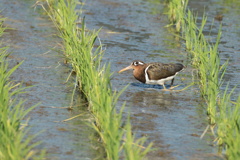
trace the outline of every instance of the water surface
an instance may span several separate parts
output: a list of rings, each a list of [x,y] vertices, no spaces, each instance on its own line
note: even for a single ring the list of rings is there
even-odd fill
[[[224,159],[217,154],[217,150],[213,145],[213,136],[208,132],[203,139],[199,138],[207,126],[206,109],[196,85],[181,92],[164,92],[161,86],[143,84],[134,79],[130,70],[120,74],[116,72],[127,66],[134,60],[141,60],[145,62],[182,63],[188,67],[175,78],[175,85],[180,85],[177,90],[182,89],[192,82],[192,69],[187,55],[178,38],[173,35],[172,29],[167,27],[168,21],[165,13],[166,7],[162,2],[151,0],[146,1],[142,0],[100,0],[96,1],[87,0],[83,8],[83,14],[86,18],[87,28],[92,29],[102,28],[99,36],[107,52],[102,61],[111,63],[111,71],[115,72],[112,78],[112,85],[115,90],[119,90],[129,84],[126,90],[119,99],[118,108],[126,101],[126,108],[125,113],[130,112],[134,132],[138,138],[145,136],[149,139],[147,143],[154,142],[155,151],[148,154],[147,159],[155,159]],[[103,159],[99,145],[95,140],[95,132],[84,123],[91,118],[80,97],[75,97],[74,110],[70,111],[65,108],[69,106],[74,85],[73,81],[65,82],[71,70],[69,66],[63,63],[62,53],[58,53],[61,41],[55,36],[56,32],[49,19],[31,8],[35,1],[14,1],[0,0],[0,5],[3,10],[1,14],[9,19],[4,23],[15,30],[8,30],[3,40],[11,46],[9,59],[11,66],[25,60],[13,77],[15,80],[23,82],[25,86],[34,85],[24,97],[28,99],[27,107],[42,102],[31,114],[29,124],[32,128],[31,135],[44,130],[37,139],[43,142],[38,148],[45,148],[48,154],[47,159],[95,159]],[[204,31],[212,41],[218,32],[219,24],[223,23],[221,43],[219,47],[222,64],[229,59],[229,63],[225,78],[226,83],[230,82],[231,88],[239,83],[240,66],[240,48],[239,43],[240,35],[239,20],[240,16],[239,3],[235,5],[219,0],[191,0],[188,7],[199,13],[198,19],[201,20],[201,14],[205,11],[209,21]],[[79,114],[83,115],[71,121],[63,122],[62,121]],[[219,15],[223,15],[223,20],[219,21],[214,18]],[[239,93],[239,85],[235,91],[235,98]]]

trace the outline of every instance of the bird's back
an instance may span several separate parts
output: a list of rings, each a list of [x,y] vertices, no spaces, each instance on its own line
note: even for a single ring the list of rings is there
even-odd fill
[[[157,80],[166,78],[172,76],[176,75],[176,74],[184,68],[184,65],[183,65],[179,63],[174,63],[176,64],[171,63],[167,64],[163,63],[159,63],[155,62],[156,63],[149,63],[149,68],[148,66],[147,73],[148,75],[150,80]]]

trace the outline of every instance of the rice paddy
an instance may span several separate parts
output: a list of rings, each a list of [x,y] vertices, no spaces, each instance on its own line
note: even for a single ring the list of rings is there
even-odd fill
[[[40,159],[44,157],[44,152],[36,150],[36,146],[40,144],[39,142],[32,143],[35,136],[28,136],[29,131],[28,122],[29,121],[25,119],[28,117],[28,113],[36,106],[33,106],[29,108],[25,108],[25,104],[26,100],[19,97],[26,91],[23,91],[27,88],[21,87],[22,83],[17,83],[11,79],[11,75],[15,72],[21,63],[11,68],[9,66],[7,56],[9,57],[8,46],[4,47],[5,43],[1,41],[0,46],[1,46],[0,51],[0,109],[0,141],[0,160],[21,159],[25,159],[40,158]],[[3,25],[5,18],[0,18],[0,38],[6,29]]]
[[[36,2],[30,1],[18,2],[2,0],[4,16],[10,19],[4,24],[15,29],[7,31],[1,42],[11,46],[1,48],[0,79],[4,79],[0,87],[4,94],[1,101],[3,110],[0,118],[5,137],[1,139],[0,152],[0,159],[239,159],[239,106],[240,102],[238,80],[239,61],[238,50],[238,13],[235,7],[239,4],[237,0],[220,1],[165,1],[164,3],[154,0],[142,1],[129,1],[125,0],[115,1],[100,1],[89,0],[84,2],[57,0],[37,2],[43,7],[30,8]],[[174,83],[183,92],[163,92],[159,86],[141,84],[133,79],[131,71],[120,74],[115,73],[135,59],[146,61],[182,63],[188,67],[176,78]],[[182,90],[191,83],[196,85]],[[40,102],[39,106],[31,106]],[[44,131],[36,136],[39,131]],[[206,5],[205,9],[200,7]],[[33,86],[26,88],[22,86]]]
[[[105,149],[107,159],[116,160],[123,156],[127,159],[143,159],[151,147],[151,143],[146,147],[139,147],[144,145],[145,138],[135,140],[134,136],[132,132],[129,118],[124,122],[122,117],[122,113],[124,109],[124,104],[119,112],[116,110],[115,106],[119,97],[124,90],[124,89],[118,93],[112,90],[110,79],[111,77],[110,68],[110,64],[101,64],[101,60],[104,53],[101,43],[98,38],[98,34],[101,30],[87,30],[84,18],[81,18],[77,9],[77,1],[73,0],[65,2],[64,0],[59,1],[47,1],[48,9],[42,8],[46,11],[58,30],[59,34],[63,41],[65,57],[72,67],[72,71],[76,73],[76,81],[78,88],[85,96],[87,100],[89,110],[93,113],[94,120],[92,123],[92,127],[97,131]],[[98,40],[98,47],[94,49],[94,47]],[[80,28],[78,25],[80,23]],[[126,123],[126,125],[122,124]]]
[[[221,88],[224,82],[223,78],[227,67],[228,62],[226,61],[221,66],[220,60],[219,51],[218,47],[221,40],[222,31],[220,26],[217,36],[213,37],[216,39],[210,41],[205,37],[210,35],[205,35],[203,32],[207,21],[207,17],[204,13],[199,27],[197,23],[197,17],[189,8],[187,11],[183,11],[180,15],[186,15],[181,17],[180,17],[178,21],[182,21],[181,37],[183,38],[186,48],[190,55],[189,55],[192,59],[192,66],[198,69],[196,74],[197,80],[195,83],[199,86],[200,92],[202,96],[205,101],[206,107],[206,114],[209,120],[209,124],[205,131],[210,128],[215,138],[214,142],[219,146],[219,152],[226,155],[228,159],[238,159],[240,154],[239,149],[239,141],[233,142],[233,139],[237,139],[239,136],[239,121],[239,112],[239,95],[237,102],[231,102],[231,98],[234,88],[230,92],[227,84],[225,90],[222,90]],[[169,1],[170,10],[177,10],[177,8],[183,8],[185,3],[183,2],[179,4],[179,6],[172,7],[175,2],[173,1]],[[180,30],[177,26],[175,30]],[[202,138],[204,136],[205,132],[201,137]]]

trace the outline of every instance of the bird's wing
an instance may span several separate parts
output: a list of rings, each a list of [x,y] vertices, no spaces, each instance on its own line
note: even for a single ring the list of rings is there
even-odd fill
[[[183,65],[181,64],[175,64],[169,63],[171,64],[156,63],[152,63],[148,68],[147,73],[149,77],[149,79],[154,80],[158,80],[169,77],[175,75],[175,74],[183,69]]]

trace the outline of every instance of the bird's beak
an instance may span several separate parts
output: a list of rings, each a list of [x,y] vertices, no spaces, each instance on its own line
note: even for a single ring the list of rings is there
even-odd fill
[[[133,69],[131,65],[129,66],[125,68],[124,68],[117,73],[120,73],[127,70],[132,69]]]

